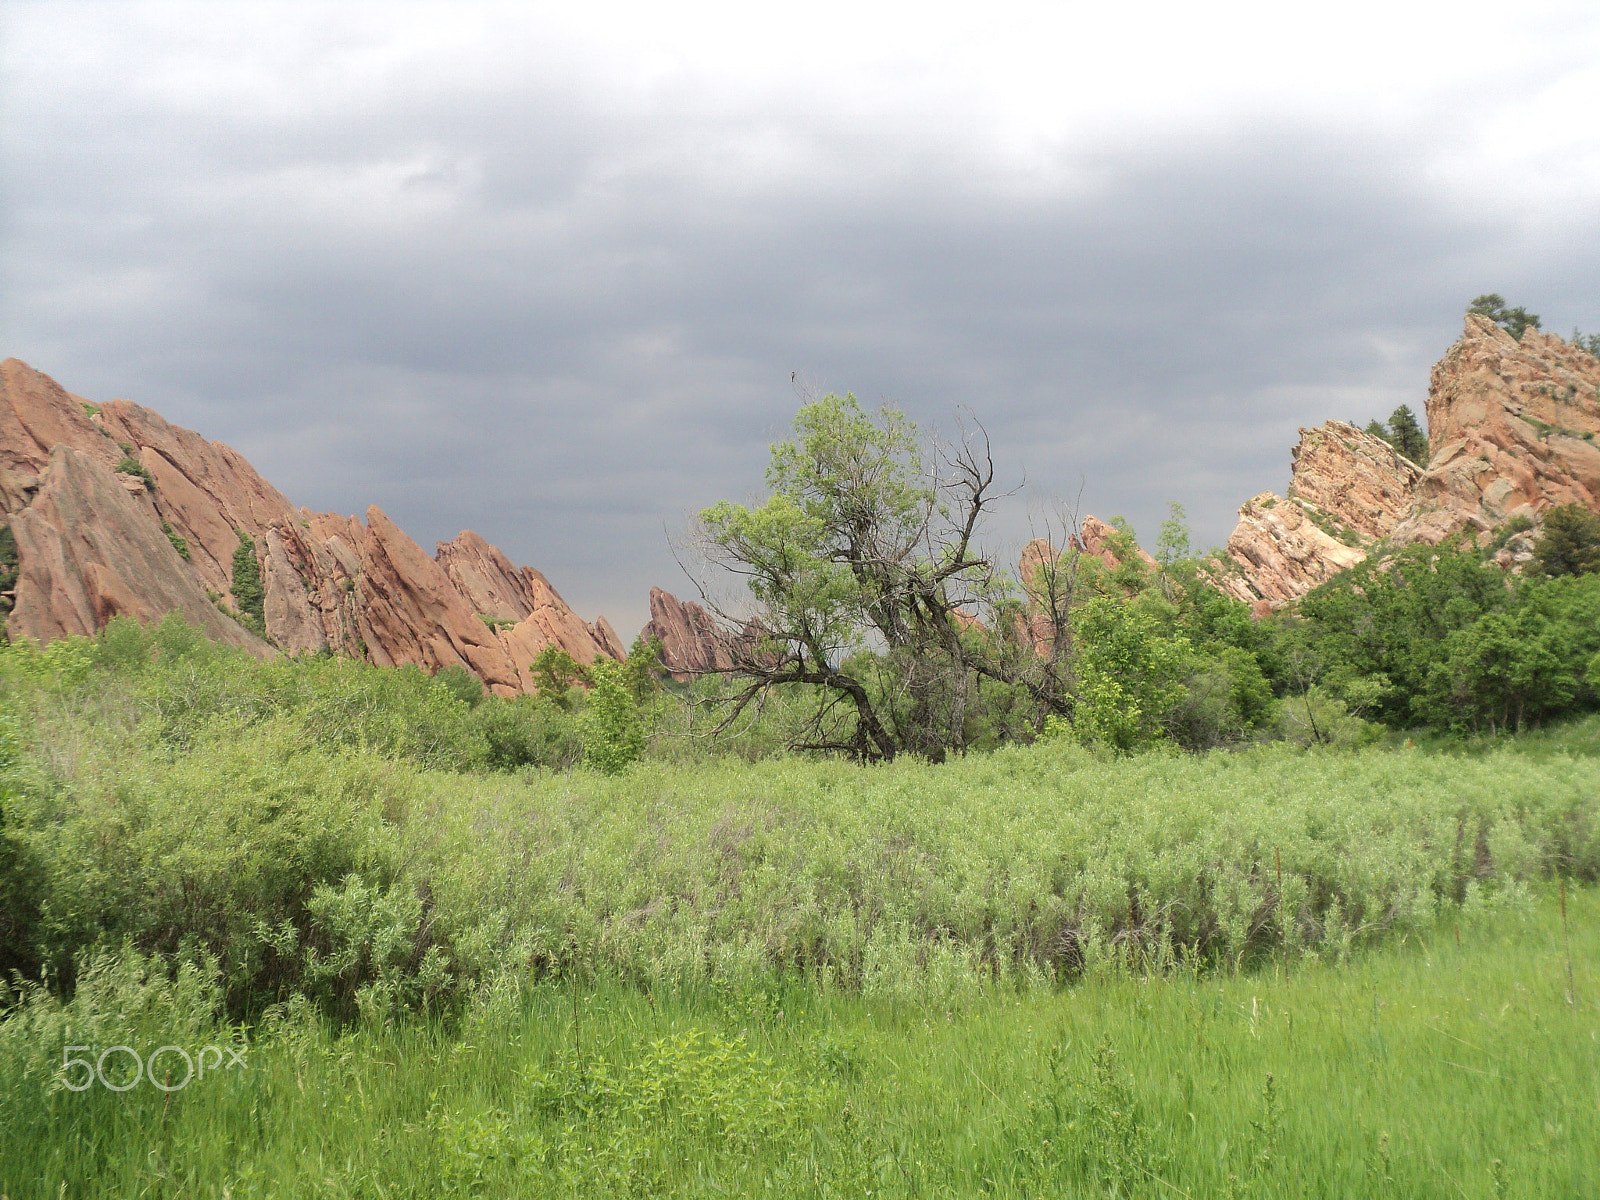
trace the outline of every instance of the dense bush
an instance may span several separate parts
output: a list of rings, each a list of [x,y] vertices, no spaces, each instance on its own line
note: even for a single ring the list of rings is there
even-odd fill
[[[264,632],[264,591],[254,540],[242,530],[236,530],[239,542],[234,552],[231,567],[231,590],[240,613],[249,619],[252,628],[259,633]]]
[[[1598,695],[1587,666],[1600,649],[1600,575],[1512,576],[1471,548],[1448,545],[1438,548],[1416,545],[1372,558],[1314,590],[1300,604],[1298,614],[1279,625],[1284,657],[1291,662],[1302,688],[1319,683],[1358,712],[1397,728],[1419,725],[1490,734],[1550,717],[1593,709]]]
[[[341,1019],[450,1005],[504,971],[543,973],[585,966],[639,981],[761,977],[786,969],[869,992],[977,970],[1045,982],[1107,957],[1149,953],[1235,963],[1289,942],[1338,954],[1353,941],[1429,919],[1436,906],[1510,888],[1554,866],[1591,879],[1600,871],[1595,805],[1600,769],[1591,760],[1461,759],[1407,752],[1311,754],[1285,747],[1199,758],[1159,752],[1119,761],[1068,743],[1004,749],[937,768],[910,760],[872,769],[794,758],[748,764],[735,759],[633,766],[625,777],[525,769],[552,746],[575,759],[569,716],[544,700],[468,704],[422,673],[319,658],[260,663],[169,623],[150,632],[120,621],[100,637],[0,651],[0,700],[14,716],[15,750],[5,768],[2,887],[31,901],[10,911],[9,966],[68,990],[85,955],[127,946],[168,963],[213,963],[235,1017],[302,996]],[[519,775],[487,771],[497,755]],[[519,735],[496,726],[527,718]]]

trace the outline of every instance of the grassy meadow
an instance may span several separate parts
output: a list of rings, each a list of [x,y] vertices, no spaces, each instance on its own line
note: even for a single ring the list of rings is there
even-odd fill
[[[761,987],[630,988],[611,981],[500,983],[459,1021],[356,1025],[339,1033],[306,1010],[284,1013],[246,1034],[196,1024],[194,983],[156,984],[123,966],[81,988],[77,1008],[36,1008],[1,1026],[0,1171],[8,1197],[879,1196],[1583,1197],[1600,1186],[1600,900],[1591,889],[1571,897],[1572,993],[1556,897],[1453,914],[1425,931],[1334,965],[1306,955],[1240,972],[1141,974],[1107,966],[1062,989],[976,988],[946,1003],[864,996],[787,977]],[[32,1048],[117,1039],[136,1046],[244,1038],[249,1069],[225,1071],[178,1092],[51,1089],[49,1068],[29,1065]]]
[[[1518,739],[1309,749],[1282,743],[1201,755],[1162,750],[1123,758],[1061,740],[1005,747],[938,766],[905,759],[871,767],[785,754],[747,737],[736,756],[700,750],[680,700],[653,700],[650,753],[620,776],[582,768],[583,717],[547,700],[473,702],[444,681],[332,659],[255,662],[170,625],[149,631],[118,622],[98,638],[0,653],[0,1196],[1225,1196],[1584,1196],[1600,1189],[1600,897],[1600,767],[1595,720]],[[163,1093],[115,1053],[83,1091],[70,1060],[118,1047],[227,1047],[244,1060]],[[164,1052],[165,1085],[182,1057]]]

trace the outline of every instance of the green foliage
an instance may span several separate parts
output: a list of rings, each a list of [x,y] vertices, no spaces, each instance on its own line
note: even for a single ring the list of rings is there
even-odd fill
[[[1592,573],[1600,569],[1600,516],[1581,503],[1575,502],[1547,509],[1542,515],[1540,534],[1535,542],[1533,565],[1543,574],[1549,576],[1574,576]]]
[[[0,593],[12,593],[16,586],[19,574],[19,553],[14,533],[9,523],[0,526]],[[10,612],[13,605],[13,597],[8,594],[0,594],[0,623]]]
[[[1382,439],[1394,447],[1397,452],[1420,466],[1426,466],[1429,459],[1429,441],[1414,412],[1406,405],[1399,405],[1390,416],[1388,424],[1373,420],[1366,427],[1366,432]]]
[[[257,633],[265,633],[264,608],[264,590],[254,540],[241,530],[236,530],[239,541],[232,558],[231,590],[240,614],[248,618],[247,624]]]
[[[1324,700],[1339,700],[1348,711],[1401,729],[1419,722],[1460,732],[1495,733],[1593,706],[1598,696],[1583,667],[1600,647],[1600,576],[1524,577],[1509,576],[1476,550],[1448,543],[1437,548],[1414,546],[1353,568],[1311,592],[1299,605],[1299,618],[1283,626],[1282,649],[1298,694],[1317,684]],[[1304,720],[1315,724],[1314,706]]]
[[[1499,525],[1489,546],[1491,552],[1500,550],[1513,538],[1534,528],[1534,521],[1524,513],[1518,513]]]
[[[124,457],[118,462],[114,469],[116,472],[134,476],[142,480],[149,489],[154,490],[154,481],[148,469],[144,467],[140,461],[126,453]]]
[[[237,1197],[324,1196],[600,1198],[737,1196],[1036,1200],[1040,1197],[1543,1197],[1592,1195],[1600,1138],[1593,1116],[1593,963],[1600,959],[1600,903],[1589,888],[1568,895],[1577,996],[1567,1000],[1562,918],[1555,896],[1467,908],[1387,949],[1196,978],[1186,969],[1093,969],[1067,995],[963,982],[970,991],[954,996],[926,988],[909,1003],[847,995],[813,980],[706,988],[542,981],[508,974],[448,1020],[334,1023],[305,1004],[282,1005],[246,1032],[216,1020],[217,986],[201,960],[174,969],[120,949],[96,957],[71,1000],[25,985],[0,1027],[0,1178],[12,1197],[170,1195],[175,1179]],[[212,1071],[169,1097],[143,1084],[121,1095],[64,1089],[63,1047],[227,1045],[242,1055],[247,1068]]]
[[[646,639],[642,633],[635,638],[623,663],[624,685],[637,703],[643,705],[654,699],[660,689],[663,670],[661,663],[662,641],[658,638]]]
[[[722,760],[628,766],[643,748],[642,715],[616,663],[603,659],[579,720],[538,697],[469,705],[418,669],[378,669],[335,657],[257,661],[170,621],[149,630],[120,619],[98,638],[0,648],[0,702],[16,717],[4,812],[11,885],[33,899],[15,957],[67,983],[84,953],[129,941],[142,953],[211,955],[235,1018],[301,996],[344,1021],[407,1007],[449,1008],[503,970],[597,970],[658,982],[820,971],[837,985],[888,995],[985,970],[1015,981],[1054,977],[1161,937],[1203,962],[1234,962],[1270,952],[1284,931],[1255,920],[1277,886],[1258,869],[1264,847],[1279,847],[1297,916],[1287,929],[1297,946],[1326,950],[1333,927],[1380,932],[1462,898],[1469,881],[1502,889],[1559,861],[1581,877],[1600,875],[1600,846],[1587,813],[1600,787],[1592,759],[1453,758],[1366,750],[1335,757],[1282,748],[1190,759],[1157,754],[1117,759],[1061,743],[1004,749],[937,767],[911,760],[870,770],[792,757],[751,764]],[[1196,683],[1172,664],[1185,638],[1163,633],[1157,608],[1117,611],[1108,600],[1087,607],[1107,630],[1102,676],[1140,698]],[[579,735],[593,772],[487,777],[486,768],[570,765]],[[1127,737],[1177,741],[1180,727],[1151,721]],[[1588,576],[1550,589],[1578,593],[1600,581]]]
[[[506,771],[527,767],[537,767],[564,770],[576,765],[582,758],[583,747],[577,720],[569,711],[544,697],[522,696],[506,700],[492,699],[474,708],[468,726],[469,736],[481,737],[484,744],[483,763],[488,769]]]
[[[1162,637],[1153,619],[1140,609],[1102,597],[1089,601],[1075,613],[1075,630],[1080,650],[1075,664],[1078,682],[1074,720],[1075,729],[1084,741],[1104,744],[1123,754],[1146,747],[1166,736],[1160,718],[1179,698],[1192,651],[1187,639]]]
[[[1192,558],[1191,533],[1186,521],[1186,511],[1182,505],[1174,501],[1169,503],[1169,517],[1160,527],[1155,558],[1164,567],[1169,568],[1178,562]]]
[[[482,680],[464,666],[458,663],[448,665],[435,673],[433,677],[436,684],[444,688],[450,695],[471,707],[480,703],[485,699],[486,690]]]
[[[162,528],[176,552],[186,561],[190,561],[191,557],[186,539],[176,533],[168,522],[162,521]]]
[[[1389,440],[1399,453],[1419,465],[1426,466],[1429,456],[1428,437],[1408,406],[1402,404],[1394,410],[1389,419]]]
[[[636,698],[629,686],[631,681],[626,666],[602,654],[588,668],[592,687],[581,718],[584,763],[607,775],[621,774],[641,757],[645,741],[645,731],[638,712]]]
[[[1499,294],[1490,293],[1478,296],[1469,305],[1467,312],[1484,316],[1508,331],[1513,337],[1519,339],[1527,328],[1540,329],[1540,317],[1522,307],[1510,308]]]
[[[537,694],[564,711],[570,711],[574,705],[572,690],[579,682],[587,680],[587,673],[568,652],[555,646],[548,646],[535,657],[530,667],[534,679]]]
[[[1591,356],[1600,359],[1600,334],[1585,335],[1575,326],[1568,340],[1568,344],[1587,353]]]

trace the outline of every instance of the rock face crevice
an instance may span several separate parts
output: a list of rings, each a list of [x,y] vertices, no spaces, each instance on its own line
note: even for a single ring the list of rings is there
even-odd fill
[[[1237,570],[1216,577],[1217,587],[1263,611],[1282,607],[1363,558],[1379,545],[1436,544],[1457,533],[1480,541],[1513,516],[1536,522],[1546,508],[1575,501],[1600,510],[1600,361],[1556,337],[1530,329],[1518,340],[1483,316],[1467,315],[1463,334],[1432,370],[1427,402],[1430,460],[1425,469],[1405,459],[1382,440],[1339,420],[1301,432],[1287,497],[1264,492],[1244,504],[1226,550]]]
[[[625,653],[605,618],[585,624],[533,568],[518,567],[478,535],[467,530],[430,556],[375,506],[361,518],[298,509],[232,448],[170,423],[151,410],[121,399],[94,406],[16,359],[0,363],[0,498],[18,542],[19,577],[6,634],[44,640],[94,632],[119,613],[147,622],[176,611],[217,639],[265,654],[336,652],[384,665],[463,666],[500,696],[533,690],[527,667],[545,646],[558,645],[582,663]],[[221,611],[232,607],[232,560],[241,535],[254,542],[265,594],[265,642]],[[133,458],[154,484],[115,469]]]

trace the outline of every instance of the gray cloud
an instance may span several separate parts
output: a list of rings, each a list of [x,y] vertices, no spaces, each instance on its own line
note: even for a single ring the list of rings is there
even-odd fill
[[[1582,201],[1597,160],[1594,142],[1528,150],[1518,177],[1474,135],[1586,63],[1598,23],[1550,29],[1544,70],[1511,70],[1490,101],[1457,81],[1386,117],[1246,103],[1197,133],[1192,120],[1108,122],[1013,153],[962,85],[852,105],[791,82],[745,92],[691,74],[633,92],[569,49],[541,50],[527,27],[504,49],[478,41],[469,55],[387,54],[381,22],[322,22],[307,8],[258,44],[208,26],[187,42],[166,5],[118,21],[116,6],[14,5],[3,53],[3,347],[89,397],[127,396],[238,448],[297,502],[348,513],[377,502],[425,545],[470,526],[544,572],[587,617],[603,610],[626,633],[642,623],[648,586],[682,587],[662,533],[711,500],[757,494],[769,440],[782,434],[798,400],[789,375],[904,406],[920,421],[949,430],[966,404],[990,430],[1001,469],[1031,484],[997,519],[990,541],[1014,549],[1048,497],[1082,495],[1086,511],[1124,514],[1150,539],[1169,499],[1186,504],[1200,541],[1221,543],[1242,500],[1285,483],[1296,426],[1422,407],[1428,368],[1455,336],[1466,299],[1496,289],[1546,314],[1548,328],[1600,327],[1600,211]]]

